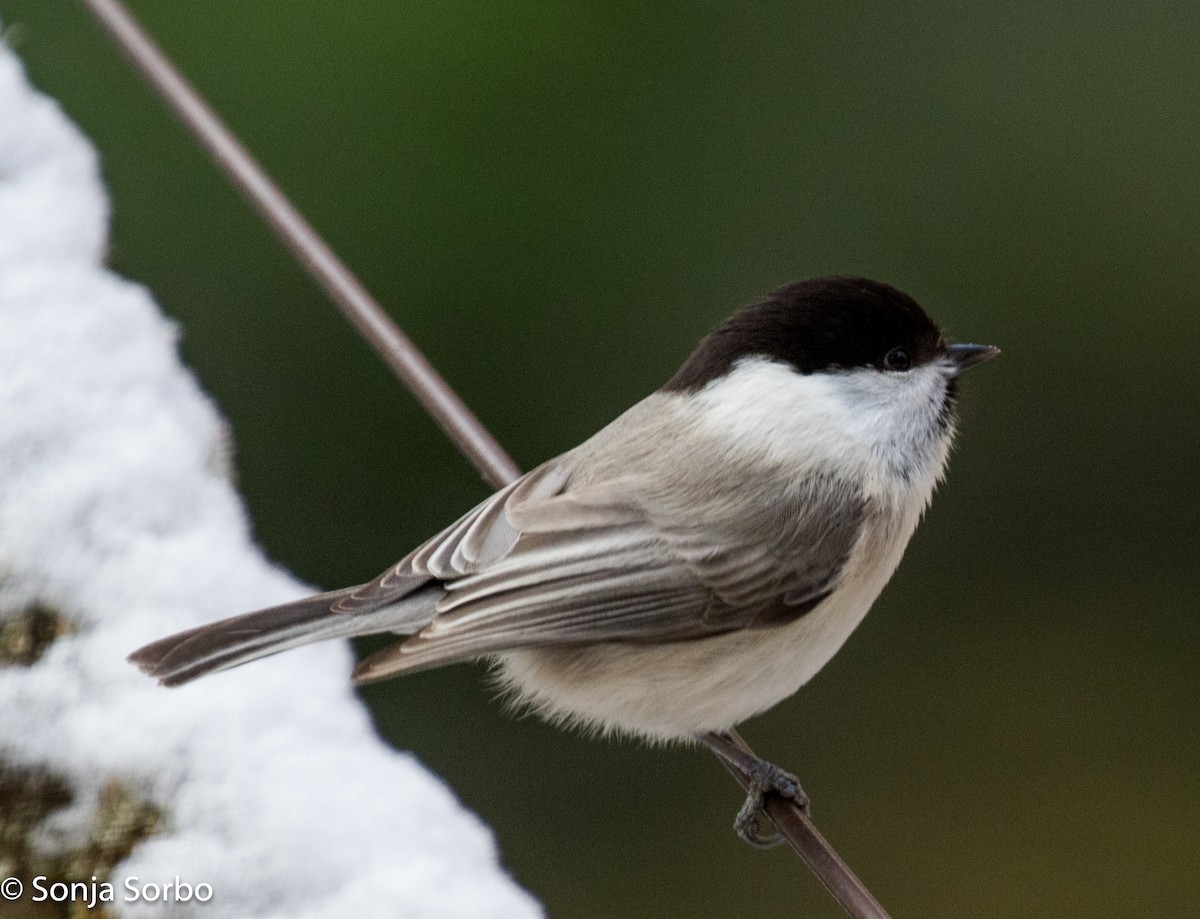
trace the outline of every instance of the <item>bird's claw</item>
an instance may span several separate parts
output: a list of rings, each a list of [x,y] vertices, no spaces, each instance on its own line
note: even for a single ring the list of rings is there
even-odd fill
[[[771,763],[760,761],[749,776],[750,786],[746,800],[735,818],[734,828],[740,838],[748,844],[758,849],[770,849],[785,840],[776,830],[765,834],[761,830],[764,823],[769,823],[764,807],[767,795],[777,794],[792,801],[803,810],[809,810],[809,800],[796,777]]]

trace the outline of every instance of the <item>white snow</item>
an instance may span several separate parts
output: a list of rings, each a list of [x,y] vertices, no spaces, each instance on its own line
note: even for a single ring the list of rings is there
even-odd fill
[[[53,102],[30,89],[16,55],[0,44],[0,617],[32,600],[51,604],[81,626],[30,668],[0,666],[0,758],[46,766],[70,779],[80,804],[57,820],[58,842],[78,832],[104,783],[115,778],[151,796],[167,812],[168,830],[138,847],[114,873],[120,915],[162,915],[163,906],[123,905],[122,879],[212,885],[213,901],[171,915],[305,919],[532,917],[542,912],[499,868],[491,834],[412,758],[381,745],[349,684],[350,651],[341,643],[310,647],[176,690],[163,690],[124,661],[127,653],[151,639],[219,617],[301,596],[308,588],[268,562],[251,540],[242,503],[226,476],[223,421],[176,355],[176,332],[146,291],[103,268],[109,210],[93,148]]]

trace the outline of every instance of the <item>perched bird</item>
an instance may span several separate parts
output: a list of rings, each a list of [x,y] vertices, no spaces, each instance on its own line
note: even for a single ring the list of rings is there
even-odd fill
[[[862,619],[894,571],[944,471],[954,433],[957,377],[999,353],[991,346],[949,343],[914,299],[885,284],[854,277],[822,277],[785,286],[737,313],[702,340],[671,380],[587,440],[503,488],[370,582],[213,623],[156,641],[129,656],[144,672],[171,686],[312,641],[387,632],[406,638],[360,663],[353,676],[362,683],[480,657],[493,658],[514,697],[550,720],[659,740],[698,739],[729,759],[739,755],[727,731],[794,693],[828,661]],[[775,791],[806,802],[793,775],[742,754],[742,766],[755,785],[736,825],[744,839],[763,843],[756,829],[764,794]]]

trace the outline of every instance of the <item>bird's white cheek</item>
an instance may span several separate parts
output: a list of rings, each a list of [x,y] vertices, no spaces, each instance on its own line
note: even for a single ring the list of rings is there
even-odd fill
[[[904,373],[883,373],[869,369],[802,375],[782,363],[750,358],[740,363],[731,373],[696,395],[693,413],[700,428],[750,454],[804,472],[810,469],[834,467],[843,472],[859,476],[868,492],[906,502],[913,497],[923,507],[945,467],[953,428],[943,416],[946,380],[943,370],[933,365]]]
[[[824,374],[803,375],[780,363],[758,359],[743,360],[734,370],[696,395],[692,414],[700,430],[749,454],[755,454],[768,461],[800,469],[832,463],[850,471],[869,460],[867,446],[854,431],[854,419],[835,378]]]

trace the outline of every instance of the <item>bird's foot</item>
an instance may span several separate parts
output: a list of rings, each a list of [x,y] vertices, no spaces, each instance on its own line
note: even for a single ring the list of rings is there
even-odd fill
[[[765,760],[757,760],[746,769],[750,784],[747,797],[735,819],[734,828],[740,838],[753,847],[763,849],[771,848],[783,842],[783,837],[774,830],[764,834],[762,827],[764,823],[769,824],[764,807],[768,795],[777,794],[792,801],[800,808],[806,811],[809,807],[809,799],[801,787],[798,779],[792,774]]]
[[[784,840],[777,832],[763,833],[762,826],[769,823],[764,808],[766,798],[774,793],[794,802],[802,810],[809,810],[809,800],[795,776],[775,765],[756,756],[731,732],[711,732],[696,735],[697,739],[714,753],[748,785],[748,797],[736,817],[734,827],[740,838],[755,848],[771,848]]]

